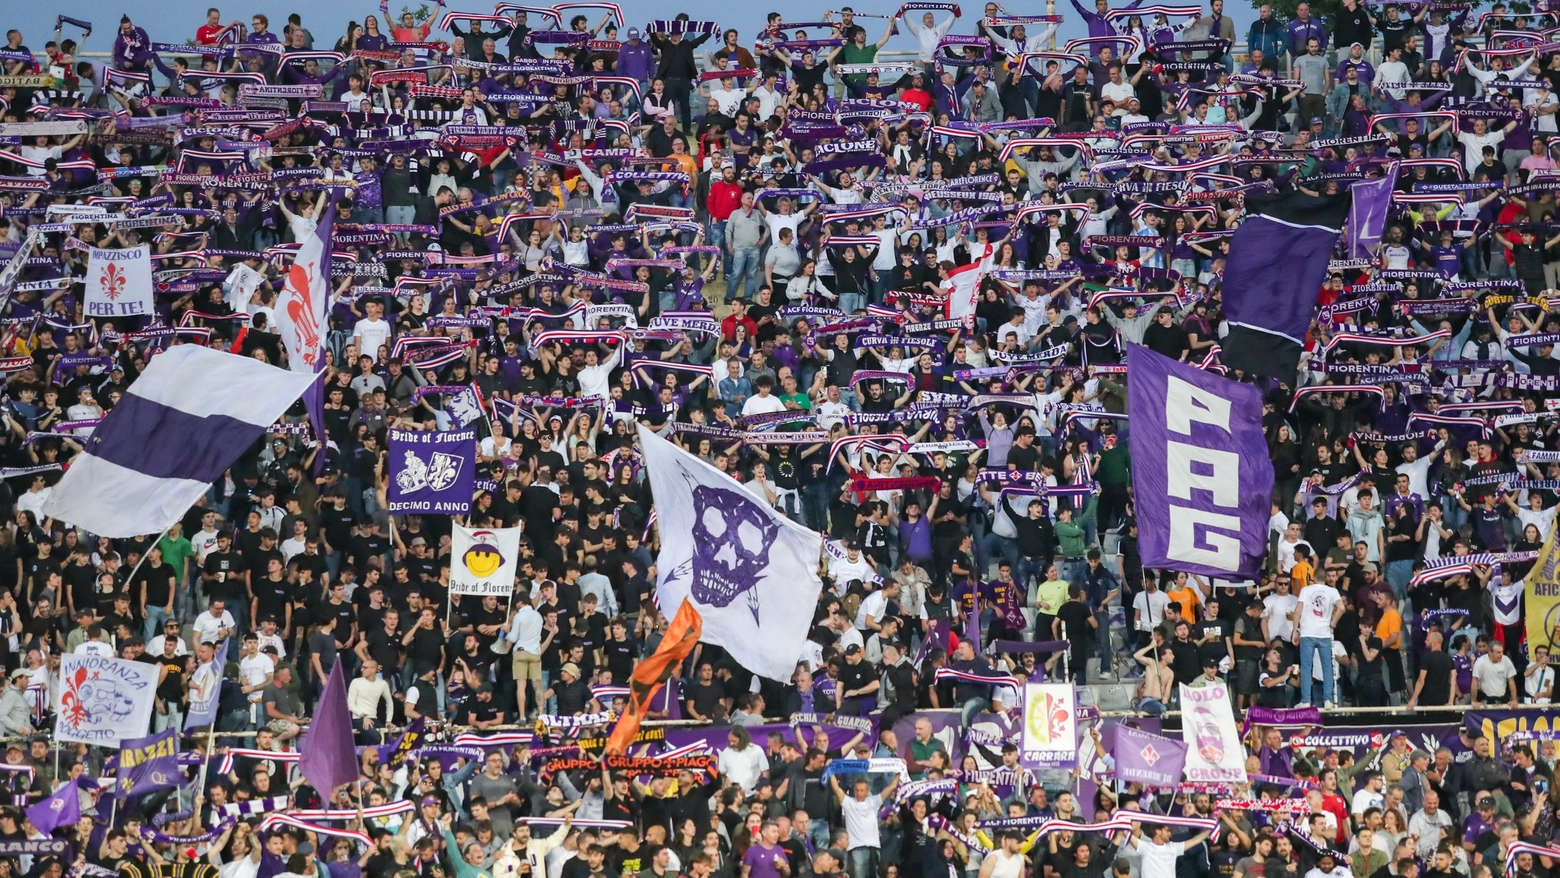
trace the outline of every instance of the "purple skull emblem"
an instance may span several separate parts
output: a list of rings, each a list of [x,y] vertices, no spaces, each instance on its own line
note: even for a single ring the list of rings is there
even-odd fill
[[[745,593],[756,624],[760,616],[756,587],[768,564],[767,553],[779,529],[762,511],[755,500],[742,491],[728,491],[696,484],[691,491],[697,518],[693,528],[694,548],[690,594],[698,602],[717,607],[726,607],[739,595]]]

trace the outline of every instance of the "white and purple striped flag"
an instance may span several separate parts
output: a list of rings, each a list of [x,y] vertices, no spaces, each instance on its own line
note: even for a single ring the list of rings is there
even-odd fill
[[[251,359],[195,345],[178,345],[156,356],[111,413],[97,426],[78,459],[55,488],[43,513],[105,537],[121,538],[166,531],[252,444],[256,443],[317,376],[314,372],[294,373]]]

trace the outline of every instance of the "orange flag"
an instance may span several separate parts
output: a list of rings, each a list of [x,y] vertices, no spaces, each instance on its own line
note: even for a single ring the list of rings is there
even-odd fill
[[[689,600],[685,599],[675,616],[656,653],[636,665],[629,682],[630,693],[625,707],[606,745],[605,754],[611,756],[622,756],[633,741],[655,695],[670,677],[674,667],[684,660],[698,643],[702,629],[702,618]]]

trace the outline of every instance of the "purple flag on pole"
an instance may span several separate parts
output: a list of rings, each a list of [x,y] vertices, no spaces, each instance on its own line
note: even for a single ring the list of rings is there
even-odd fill
[[[1250,578],[1258,575],[1266,549],[1274,476],[1261,424],[1262,398],[1258,389],[1176,361],[1137,345],[1129,345],[1127,360],[1131,380],[1128,391],[1134,488],[1142,565],[1222,578]]]
[[[1348,259],[1359,259],[1372,257],[1383,236],[1391,202],[1398,164],[1394,162],[1387,166],[1386,172],[1381,178],[1359,181],[1351,187],[1353,201],[1347,222]]]
[[[1188,746],[1182,742],[1121,724],[1115,727],[1114,758],[1117,779],[1126,782],[1138,782],[1153,787],[1174,787],[1180,784]]]
[[[115,796],[140,795],[182,784],[185,778],[178,762],[177,743],[178,730],[168,729],[154,735],[123,741],[119,753]]]
[[[49,834],[57,827],[62,825],[69,826],[75,824],[80,818],[79,791],[75,780],[70,780],[61,786],[53,795],[26,809],[27,819],[42,833]]]
[[[1318,295],[1351,202],[1348,192],[1330,196],[1311,196],[1294,191],[1268,195],[1247,195],[1246,206],[1250,214],[1231,239],[1223,284],[1222,302],[1231,330],[1221,344],[1221,361],[1225,366],[1248,373],[1267,375],[1294,384],[1302,345],[1316,310]]]
[[[358,779],[359,773],[342,665],[339,660],[333,667],[308,729],[300,744],[299,768],[307,782],[327,801],[335,788]]]

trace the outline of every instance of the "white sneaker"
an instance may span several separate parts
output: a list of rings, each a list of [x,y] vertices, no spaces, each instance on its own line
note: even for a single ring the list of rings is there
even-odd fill
[[[1296,705],[1296,709],[1307,708],[1313,707],[1309,702],[1301,702]]]
[[[1331,701],[1325,701],[1323,707],[1323,708],[1329,710],[1336,709],[1335,703]]]

